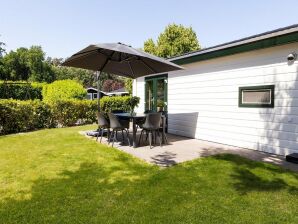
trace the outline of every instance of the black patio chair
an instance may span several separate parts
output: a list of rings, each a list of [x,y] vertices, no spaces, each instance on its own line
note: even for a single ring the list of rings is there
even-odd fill
[[[137,118],[136,120],[136,124],[138,128],[142,128],[142,127],[145,122],[146,118]],[[155,111],[151,110],[146,110],[145,109],[144,114],[152,113]]]
[[[112,136],[113,138],[112,146],[114,145],[115,139],[116,141],[118,131],[121,131],[122,133],[122,138],[124,142],[124,132],[122,131],[125,131],[129,146],[130,146],[129,131],[129,121],[125,120],[119,120],[116,115],[112,114],[114,113],[110,113],[108,114],[110,121],[110,127],[112,130],[108,143],[112,142],[111,141]]]
[[[142,126],[142,129],[139,140],[139,146],[143,135],[144,130],[146,133],[146,141],[149,135],[149,143],[151,149],[153,137],[153,134],[156,140],[156,133],[158,136],[160,145],[161,147],[162,143],[160,133],[160,125],[162,113],[148,113],[146,116],[145,122]]]
[[[105,117],[103,113],[97,112],[98,128],[98,132],[96,140],[97,141],[99,137],[100,134],[101,136],[100,141],[101,144],[102,140],[104,130],[107,130],[107,137],[109,140],[109,123]],[[100,133],[101,131],[101,134]]]

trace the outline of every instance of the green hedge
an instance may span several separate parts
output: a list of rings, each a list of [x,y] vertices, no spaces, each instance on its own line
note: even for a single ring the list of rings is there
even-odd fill
[[[0,135],[14,133],[30,131],[44,128],[48,128],[62,126],[71,126],[76,125],[79,121],[79,124],[83,124],[92,123],[96,121],[96,110],[97,106],[95,101],[85,100],[66,100],[55,102],[57,103],[49,104],[39,100],[19,101],[21,100],[0,100]]]
[[[51,104],[53,120],[55,121],[55,125],[58,126],[72,126],[78,124],[87,124],[96,122],[96,118],[97,104],[95,101],[87,100],[80,100],[71,99],[67,100],[61,100]]]
[[[42,91],[44,84],[42,83],[37,83],[17,82],[6,82],[0,81],[0,99],[10,99],[23,100],[27,100],[42,99]]]
[[[0,100],[0,135],[14,133],[23,132],[45,128],[71,126],[81,124],[88,124],[96,122],[97,100],[80,100],[74,99],[60,100],[53,102],[46,102],[38,100],[30,100],[26,101],[7,99]],[[114,110],[119,110],[130,111],[130,106],[134,100],[139,98],[127,96],[117,96],[115,97],[103,97],[101,100],[101,111],[107,113]]]
[[[100,104],[101,110],[102,111],[107,113],[115,110],[122,110],[127,112],[131,111],[131,105],[137,106],[139,102],[140,98],[139,97],[125,96],[117,96],[109,97],[108,96],[101,98]]]
[[[52,126],[51,118],[51,108],[44,103],[38,100],[33,101],[29,100],[30,101],[6,100],[0,100],[0,134],[7,134],[12,133],[23,132],[43,128],[47,128]]]
[[[55,102],[59,100],[76,99],[85,99],[87,94],[87,92],[81,84],[73,80],[59,80],[52,83],[48,84],[44,86],[42,92],[43,100],[47,102]]]

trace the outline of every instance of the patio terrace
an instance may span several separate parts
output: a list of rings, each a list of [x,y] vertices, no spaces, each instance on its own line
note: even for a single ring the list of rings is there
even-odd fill
[[[253,160],[262,162],[266,162],[278,165],[290,170],[298,172],[298,165],[291,163],[287,162],[283,156],[242,148],[211,142],[195,139],[169,134],[167,134],[168,144],[163,144],[161,148],[157,143],[154,147],[150,149],[148,142],[143,141],[139,147],[135,148],[128,146],[126,142],[123,145],[121,134],[118,134],[118,142],[115,142],[114,147],[120,150],[130,154],[152,164],[155,164],[162,167],[168,167],[180,163],[202,157],[211,156],[211,155],[228,153],[229,154],[235,154]],[[89,138],[94,140],[97,138],[88,136],[86,131],[79,133]],[[102,144],[108,144],[106,136],[102,138]],[[140,130],[137,134],[137,139],[139,139]],[[100,137],[98,141],[99,144]]]

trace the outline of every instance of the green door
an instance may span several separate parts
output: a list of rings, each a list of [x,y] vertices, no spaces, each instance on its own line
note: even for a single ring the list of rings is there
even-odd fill
[[[167,98],[167,75],[161,75],[157,76],[145,77],[145,110],[149,110],[161,112],[159,111],[167,111],[167,105],[168,107]]]

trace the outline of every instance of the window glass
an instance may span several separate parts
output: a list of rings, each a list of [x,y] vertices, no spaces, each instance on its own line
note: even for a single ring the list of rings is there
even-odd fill
[[[242,94],[243,100],[242,102],[245,103],[256,103],[260,104],[265,103],[270,104],[271,102],[271,90],[269,89],[267,90],[243,90]]]
[[[257,86],[239,87],[239,107],[274,107],[274,85],[268,85],[264,86]]]

